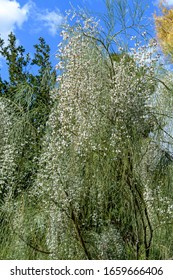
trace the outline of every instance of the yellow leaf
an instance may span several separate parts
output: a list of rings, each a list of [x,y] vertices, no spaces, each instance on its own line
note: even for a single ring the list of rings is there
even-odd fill
[[[158,15],[154,14],[154,19],[155,23],[156,33],[158,40],[162,49],[165,54],[169,54],[173,56],[173,9],[169,9],[164,6],[165,1],[161,1],[159,7],[160,7],[161,15],[162,16],[156,16]]]

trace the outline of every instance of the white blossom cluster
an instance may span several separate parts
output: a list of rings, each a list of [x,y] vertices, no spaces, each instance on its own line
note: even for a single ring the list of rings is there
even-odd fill
[[[10,134],[12,127],[13,124],[12,119],[12,114],[9,110],[8,106],[5,102],[1,101],[0,102],[0,113],[1,117],[0,122],[0,195],[3,191],[4,194],[9,194],[12,189],[12,187],[14,180],[15,160],[16,153],[15,144],[10,142]]]
[[[0,215],[4,223],[9,223],[11,226],[11,230],[7,236],[10,239],[12,235],[16,232],[23,232],[26,224],[26,219],[28,222],[28,218],[24,212],[25,208],[25,204],[24,202],[25,198],[22,194],[21,188],[20,181],[24,178],[26,173],[19,171],[21,167],[25,171],[23,164],[20,160],[25,147],[29,144],[32,149],[33,142],[31,131],[29,131],[30,127],[26,130],[26,133],[24,133],[24,128],[27,127],[26,122],[23,115],[19,114],[18,109],[10,100],[3,98],[0,101],[0,112],[1,116],[0,125]],[[6,228],[2,222],[2,227],[1,234],[4,235],[3,231],[5,232]],[[18,238],[17,238],[15,242],[20,243]],[[13,251],[11,251],[10,255],[13,255]],[[34,163],[35,158],[31,163]],[[21,251],[23,247],[21,244]],[[19,247],[19,254],[21,252]]]
[[[47,124],[48,132],[45,138],[43,152],[40,163],[40,169],[31,196],[35,195],[46,213],[50,215],[49,226],[49,232],[47,238],[51,250],[55,249],[60,252],[63,244],[67,242],[67,257],[74,256],[76,248],[75,242],[69,240],[75,239],[75,221],[69,217],[75,213],[77,221],[82,222],[81,229],[86,228],[84,234],[87,240],[87,225],[91,224],[94,227],[102,227],[105,223],[110,224],[109,215],[105,217],[105,207],[108,207],[110,193],[113,201],[117,194],[118,189],[113,179],[114,163],[124,151],[129,142],[133,145],[133,137],[137,135],[140,140],[143,134],[149,135],[151,129],[148,125],[150,121],[150,106],[149,102],[154,90],[155,82],[153,78],[154,73],[150,64],[141,69],[131,56],[123,56],[119,62],[114,61],[97,38],[97,24],[93,24],[93,19],[83,18],[83,24],[79,23],[72,27],[68,26],[62,33],[63,40],[59,47],[57,69],[60,73],[58,77],[58,89],[53,91],[52,96],[55,102]],[[112,235],[104,232],[100,239],[99,248],[104,251],[104,242],[111,242]],[[121,247],[117,256],[120,257]],[[69,227],[72,231],[69,236]],[[97,254],[103,255],[101,251]],[[117,232],[117,241],[119,237]]]

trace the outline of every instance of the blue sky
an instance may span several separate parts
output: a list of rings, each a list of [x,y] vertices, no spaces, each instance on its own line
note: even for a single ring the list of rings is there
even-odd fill
[[[52,61],[55,66],[56,63],[55,54],[57,50],[57,46],[60,40],[59,31],[60,33],[59,27],[62,22],[65,15],[65,10],[68,10],[70,7],[70,3],[75,7],[79,6],[86,7],[95,13],[100,12],[104,12],[104,0],[70,0],[72,1],[64,0],[0,0],[0,35],[6,42],[9,32],[14,32],[18,40],[19,44],[23,45],[27,52],[33,53],[33,45],[37,43],[39,37],[44,37],[51,48]],[[149,7],[145,15],[150,21],[151,18],[154,11],[157,7],[158,0],[144,0],[143,3],[148,4]],[[173,5],[173,0],[168,0],[168,5]],[[1,60],[0,65],[2,70],[4,62],[0,59]],[[129,3],[133,0],[127,0]]]

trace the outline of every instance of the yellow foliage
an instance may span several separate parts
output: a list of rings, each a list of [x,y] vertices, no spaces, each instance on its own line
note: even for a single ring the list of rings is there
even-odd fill
[[[159,42],[162,49],[165,54],[172,54],[173,56],[173,9],[169,9],[164,6],[164,2],[166,1],[161,1],[160,4],[160,8],[162,15],[160,16],[154,15],[155,24],[157,37]]]

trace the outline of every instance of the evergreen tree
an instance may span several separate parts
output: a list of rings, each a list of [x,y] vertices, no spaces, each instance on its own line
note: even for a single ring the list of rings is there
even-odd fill
[[[12,99],[15,103],[19,103],[25,111],[30,112],[32,124],[37,128],[41,125],[45,125],[49,113],[50,101],[50,91],[54,86],[56,77],[55,70],[52,70],[52,66],[50,60],[50,47],[48,46],[43,38],[39,38],[39,43],[34,46],[35,50],[34,57],[31,61],[30,54],[25,54],[25,50],[23,46],[17,46],[17,40],[14,34],[12,32],[9,36],[8,42],[9,42],[7,46],[4,45],[4,42],[1,38],[0,45],[0,53],[6,61],[8,68],[9,77],[8,80],[1,81],[1,94],[6,97]],[[35,67],[36,74],[30,73],[29,70]],[[35,120],[39,119],[39,123]]]
[[[4,47],[4,42],[1,38],[0,43],[0,53],[6,61],[8,67],[9,81],[10,82],[5,81],[8,85],[8,87],[6,93],[11,99],[13,96],[17,85],[22,81],[24,81],[27,79],[27,75],[26,68],[28,65],[30,60],[29,55],[30,54],[25,55],[25,50],[23,46],[17,46],[17,41],[15,35],[11,32],[8,37],[8,45]]]
[[[16,149],[18,149],[18,156],[15,157],[16,165],[16,183],[13,182],[13,194],[16,196],[21,189],[26,189],[32,185],[32,181],[37,168],[37,163],[41,149],[41,142],[44,134],[46,122],[50,111],[50,92],[54,86],[56,77],[55,72],[52,68],[50,60],[50,47],[48,46],[43,38],[39,38],[39,43],[35,45],[35,52],[34,57],[31,61],[29,54],[25,54],[25,50],[23,46],[18,46],[16,37],[13,33],[9,34],[8,45],[5,45],[3,40],[1,38],[0,47],[0,53],[6,61],[8,68],[9,77],[5,80],[0,79],[1,95],[1,100],[8,104],[11,109],[13,104],[13,110],[16,115],[15,121],[11,130],[11,134],[9,136],[16,145]],[[32,71],[32,67],[35,67],[34,71]]]

